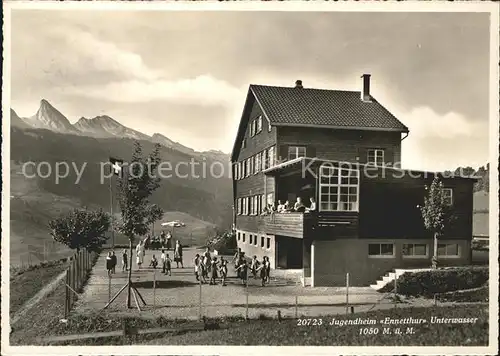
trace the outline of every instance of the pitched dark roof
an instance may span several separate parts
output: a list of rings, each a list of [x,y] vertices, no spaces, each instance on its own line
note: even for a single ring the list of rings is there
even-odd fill
[[[408,132],[408,128],[372,97],[372,102],[365,102],[361,100],[361,93],[357,91],[332,90],[254,85],[250,85],[250,89],[254,94],[267,117],[273,125],[319,126],[343,128],[351,128]]]

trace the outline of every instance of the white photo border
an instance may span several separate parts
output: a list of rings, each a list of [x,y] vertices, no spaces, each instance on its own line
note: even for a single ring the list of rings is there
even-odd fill
[[[397,12],[485,12],[490,13],[491,24],[490,33],[490,158],[490,192],[489,197],[490,221],[489,231],[490,235],[489,266],[490,270],[489,347],[463,347],[373,346],[365,347],[353,346],[339,347],[273,346],[162,346],[144,346],[140,345],[128,346],[9,346],[9,297],[10,223],[10,203],[9,194],[2,194],[2,277],[1,294],[5,297],[1,299],[2,313],[2,354],[8,355],[23,354],[52,355],[103,355],[107,354],[120,355],[140,355],[163,354],[190,355],[253,355],[257,353],[265,353],[269,355],[330,355],[334,354],[353,355],[381,355],[406,354],[421,355],[446,354],[451,355],[496,354],[498,347],[498,302],[498,255],[498,238],[499,234],[498,173],[496,164],[499,160],[499,10],[499,4],[492,2],[443,2],[439,1],[425,2],[379,2],[359,1],[329,2],[313,1],[309,2],[299,1],[271,2],[249,1],[223,2],[214,1],[198,2],[141,2],[101,1],[96,2],[16,1],[5,1],[3,5],[4,22],[3,27],[4,38],[2,100],[2,192],[10,192],[10,162],[8,154],[10,150],[10,79],[11,11],[34,9],[51,11],[60,10],[84,10],[120,11],[124,10],[205,11],[294,11]]]

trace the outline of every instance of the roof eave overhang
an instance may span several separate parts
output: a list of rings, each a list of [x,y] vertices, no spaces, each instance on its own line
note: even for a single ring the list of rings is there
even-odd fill
[[[243,119],[245,115],[247,112],[249,105],[250,94],[254,95],[253,94],[249,88],[247,93],[243,110],[241,115],[237,133],[237,136],[234,143],[230,159],[233,163],[236,159],[236,155],[239,151],[240,149],[241,141],[240,139],[244,132],[242,132],[243,128]]]
[[[332,129],[347,130],[352,130],[371,131],[394,132],[409,133],[409,129],[405,127],[403,128],[388,128],[370,127],[348,126],[323,125],[315,124],[307,124],[299,123],[301,124],[291,123],[280,123],[272,122],[271,125],[281,127],[299,127],[322,128]]]
[[[474,177],[451,176],[449,177],[442,172],[422,171],[418,170],[404,169],[388,166],[374,166],[369,164],[365,164],[357,162],[352,162],[331,160],[311,157],[300,157],[295,159],[283,162],[267,169],[263,170],[264,175],[277,176],[288,173],[295,170],[302,165],[302,169],[313,169],[321,165],[330,163],[342,165],[349,165],[359,169],[378,170],[386,170],[396,172],[404,173],[404,175],[410,175],[417,179],[420,178],[425,178],[427,179],[435,177],[436,175],[442,179],[457,179],[474,183],[478,181],[478,178]]]

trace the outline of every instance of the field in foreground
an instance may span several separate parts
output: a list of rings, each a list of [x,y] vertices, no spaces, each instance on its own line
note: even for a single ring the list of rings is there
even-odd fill
[[[39,291],[67,268],[68,264],[62,262],[51,266],[35,268],[31,270],[27,270],[19,274],[11,274],[10,281],[10,312],[14,313],[20,309],[22,305],[35,295]]]
[[[230,319],[213,321],[218,329],[165,335],[161,337],[142,335],[136,338],[117,337],[64,343],[64,345],[115,345],[138,344],[162,345],[270,345],[344,346],[365,345],[381,345],[388,346],[407,345],[429,346],[433,345],[446,346],[486,346],[488,342],[488,306],[472,305],[458,305],[444,307],[395,309],[353,314],[347,317],[343,315],[321,317],[322,325],[299,326],[298,320],[293,319],[281,320],[254,320]],[[124,319],[108,317],[104,315],[84,316],[77,315],[65,324],[54,322],[49,327],[54,334],[68,334],[103,331],[120,330]],[[392,319],[401,319],[410,317],[427,319],[428,323],[419,325],[408,325],[392,326],[379,324],[368,326],[379,330],[378,335],[362,335],[359,331],[367,326],[328,326],[333,317],[341,320],[358,318],[380,320],[388,317]],[[151,319],[127,318],[127,324],[140,328],[169,327],[182,326],[186,321],[173,321],[162,318]],[[472,324],[430,324],[431,317],[462,318],[478,318],[477,322]],[[383,328],[389,328],[391,334],[383,334]],[[409,333],[407,327],[413,327]]]

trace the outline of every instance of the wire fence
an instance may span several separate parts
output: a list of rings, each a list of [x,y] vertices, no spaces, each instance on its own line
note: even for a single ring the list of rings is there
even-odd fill
[[[88,278],[91,271],[99,256],[99,253],[94,251],[87,251],[86,249],[82,249],[76,253],[71,260],[70,264],[66,271],[65,284],[65,318],[67,318],[78,297],[79,294],[82,290],[84,285]]]
[[[132,273],[141,280],[134,283],[146,303],[140,303],[140,311],[173,319],[200,319],[218,317],[241,317],[247,319],[272,318],[281,319],[343,314],[347,315],[370,310],[397,308],[401,301],[395,289],[389,293],[379,293],[374,290],[364,289],[350,286],[349,274],[346,274],[345,285],[337,288],[333,293],[314,289],[302,289],[301,282],[273,279],[262,288],[260,279],[249,278],[245,283],[235,277],[227,278],[227,286],[222,285],[221,280],[217,280],[217,285],[204,284],[198,281],[188,281],[175,278],[169,280],[164,278],[160,270],[142,270]],[[95,305],[104,305],[112,299],[127,280],[122,276],[108,275],[105,288],[101,283],[101,298],[97,304],[98,295],[93,295],[97,298],[91,302]],[[113,310],[123,310],[124,304],[115,302]]]

